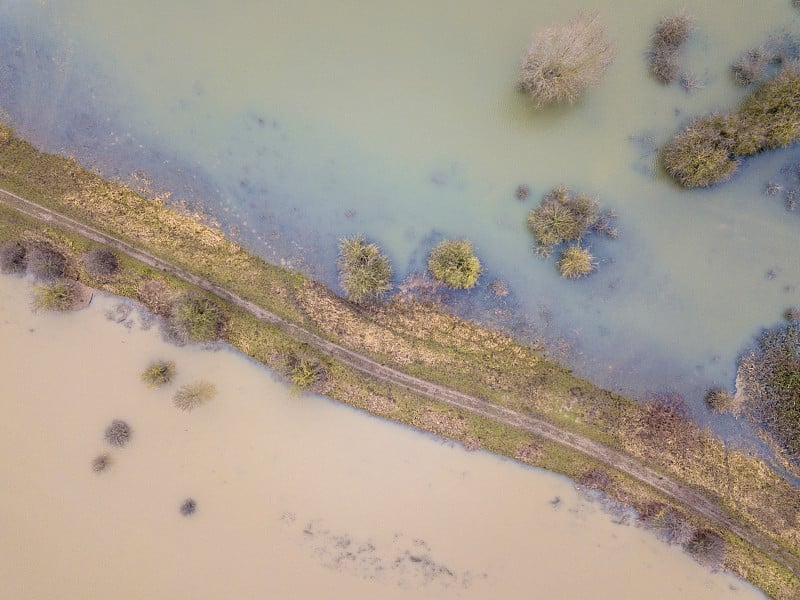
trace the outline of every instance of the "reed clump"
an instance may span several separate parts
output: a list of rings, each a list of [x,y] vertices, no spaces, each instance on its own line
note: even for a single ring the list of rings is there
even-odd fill
[[[7,274],[23,274],[27,268],[27,250],[24,244],[18,241],[10,241],[0,245],[0,272]]]
[[[785,67],[771,80],[763,84],[742,102],[738,108],[726,114],[714,114],[693,120],[666,145],[662,152],[662,162],[668,173],[679,183],[685,187],[707,187],[728,179],[738,168],[740,158],[758,153],[765,150],[784,147],[800,139],[800,68],[794,63]]]
[[[599,83],[615,56],[614,46],[606,39],[606,30],[600,21],[597,13],[581,13],[567,23],[548,26],[536,32],[530,45],[522,56],[519,83],[521,89],[529,94],[538,107],[549,104],[560,103],[572,104],[580,98],[588,88]]]
[[[392,269],[389,259],[375,243],[367,243],[363,235],[357,235],[352,237],[340,240],[339,247],[339,255],[337,263],[340,283],[348,299],[359,304],[379,299],[383,296],[392,288],[391,281]]]
[[[652,38],[651,47],[648,53],[649,57],[649,68],[656,80],[666,85],[676,80],[680,74],[680,70],[682,61],[681,52],[685,44],[694,28],[694,20],[685,13],[678,13],[674,15],[662,18],[657,25]]]
[[[300,391],[309,389],[316,385],[321,379],[323,374],[322,368],[317,361],[309,358],[300,358],[293,356],[289,358],[289,378],[295,389]]]
[[[481,273],[481,264],[479,260],[474,254],[472,244],[467,240],[444,240],[433,249],[428,258],[428,268],[435,279],[454,289],[469,289],[475,286]]]
[[[216,397],[217,389],[213,383],[206,381],[199,381],[181,387],[176,393],[173,399],[174,406],[179,409],[188,412],[206,403]]]
[[[176,367],[174,361],[157,360],[149,364],[145,370],[140,375],[142,381],[150,387],[163,387],[172,381],[176,373]]]

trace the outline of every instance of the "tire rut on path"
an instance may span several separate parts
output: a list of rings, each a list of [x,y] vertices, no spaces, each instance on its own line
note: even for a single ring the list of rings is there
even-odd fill
[[[367,375],[399,385],[427,398],[447,404],[529,432],[580,452],[594,459],[631,476],[661,492],[706,518],[730,530],[786,567],[796,576],[800,576],[800,559],[754,527],[740,523],[706,496],[669,478],[627,454],[575,433],[561,429],[544,420],[537,419],[444,386],[423,380],[382,364],[366,356],[323,338],[276,315],[220,286],[81,222],[0,188],[0,203],[23,214],[111,247],[152,267],[184,280],[215,295],[249,312],[261,320],[282,330],[297,340],[310,344],[332,357]]]

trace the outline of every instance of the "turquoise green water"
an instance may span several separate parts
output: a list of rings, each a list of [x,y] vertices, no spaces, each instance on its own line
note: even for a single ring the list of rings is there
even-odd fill
[[[795,256],[800,215],[785,211],[781,198],[765,196],[764,185],[798,154],[792,149],[752,159],[731,182],[707,192],[679,191],[654,165],[653,145],[662,143],[691,116],[733,105],[744,92],[728,77],[728,64],[781,26],[797,29],[799,13],[786,2],[687,1],[683,2],[423,2],[196,2],[147,0],[120,5],[94,0],[31,3],[11,0],[0,9],[0,103],[21,133],[49,149],[71,153],[107,174],[124,178],[143,168],[158,187],[203,204],[211,215],[268,259],[286,262],[334,285],[336,244],[338,238],[361,231],[382,245],[393,260],[398,280],[423,266],[426,253],[442,237],[470,237],[486,268],[483,284],[498,276],[507,281],[512,294],[498,303],[484,287],[450,299],[460,312],[507,326],[522,337],[546,337],[573,368],[601,384],[643,396],[667,388],[683,393],[701,421],[707,418],[700,399],[709,384],[733,386],[735,357],[759,329],[775,322],[786,307],[800,304],[800,263]],[[599,8],[619,53],[602,84],[575,107],[538,111],[514,89],[518,60],[533,30],[585,9]],[[558,184],[597,194],[603,205],[619,213],[620,239],[593,241],[600,271],[585,281],[561,281],[552,262],[535,257],[524,217],[545,191]],[[704,86],[691,95],[648,78],[644,54],[654,22],[681,7],[696,17],[697,29],[687,49],[686,66]],[[531,185],[532,198],[519,203],[513,192],[520,183]]]

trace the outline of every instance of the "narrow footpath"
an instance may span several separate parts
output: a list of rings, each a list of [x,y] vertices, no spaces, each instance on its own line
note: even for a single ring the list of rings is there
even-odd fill
[[[733,532],[787,568],[796,576],[800,576],[800,560],[770,538],[753,527],[738,522],[708,497],[671,479],[624,453],[582,436],[559,428],[545,421],[533,418],[455,390],[420,379],[379,363],[345,347],[322,338],[201,277],[167,262],[92,227],[0,188],[0,203],[23,214],[110,247],[141,262],[201,288],[249,312],[261,320],[280,329],[296,339],[313,346],[337,360],[372,377],[393,383],[423,396],[529,432],[583,453],[591,458],[629,475],[648,485],[711,521]]]

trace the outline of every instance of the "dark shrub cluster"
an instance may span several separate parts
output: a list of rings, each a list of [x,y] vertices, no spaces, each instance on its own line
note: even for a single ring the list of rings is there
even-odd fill
[[[725,543],[722,537],[714,531],[706,529],[702,529],[695,532],[691,539],[684,545],[685,549],[699,562],[713,569],[717,569],[722,566],[725,554]]]
[[[83,260],[83,264],[86,271],[92,275],[102,277],[107,277],[116,273],[119,269],[119,261],[117,255],[112,251],[106,248],[97,247],[91,250],[84,255]]]
[[[761,85],[755,92],[745,99],[737,109],[723,115],[715,114],[694,120],[673,138],[664,148],[662,158],[666,170],[684,187],[706,187],[725,180],[737,170],[740,157],[749,156],[765,150],[786,146],[800,139],[800,68],[793,64],[785,67],[770,81]]]
[[[187,293],[175,300],[172,304],[169,319],[170,331],[182,342],[209,342],[218,339],[223,325],[223,313],[221,308],[218,304],[206,297],[195,293]]]
[[[454,289],[468,289],[475,286],[481,273],[481,264],[479,260],[474,254],[472,244],[467,240],[444,240],[433,249],[428,258],[428,268],[435,279]]]
[[[761,334],[754,349],[740,357],[738,374],[745,397],[743,411],[761,423],[769,434],[782,446],[792,460],[800,462],[800,322],[788,322]]]
[[[179,510],[180,514],[187,517],[195,513],[197,508],[197,504],[195,500],[191,498],[188,498],[180,505]]]
[[[601,23],[597,14],[587,14],[581,13],[566,24],[553,25],[536,32],[529,47],[522,56],[519,83],[521,89],[529,94],[538,106],[556,103],[574,103],[591,86],[599,83],[615,56],[614,48],[606,38],[605,28]]]
[[[744,52],[732,65],[732,73],[735,81],[740,85],[747,86],[752,84],[761,83],[771,78],[781,66],[791,63],[800,59],[800,36],[787,32],[771,36],[764,44]]]
[[[111,463],[111,459],[110,455],[106,454],[102,454],[97,456],[92,460],[91,465],[92,470],[97,473],[101,472],[106,470]]]
[[[389,260],[377,245],[373,243],[368,244],[362,234],[340,240],[338,261],[339,281],[347,296],[352,302],[361,303],[378,299],[391,289],[391,280],[392,270]]]
[[[668,84],[676,80],[680,76],[681,60],[681,51],[694,27],[692,18],[682,12],[672,16],[662,18],[657,25],[653,34],[651,47],[649,53],[649,70],[660,83]]]
[[[704,399],[706,404],[713,412],[720,413],[730,412],[736,414],[739,409],[734,394],[722,388],[711,388],[706,393]]]
[[[48,281],[63,277],[65,273],[66,265],[66,257],[58,250],[46,242],[34,242],[28,249],[27,257],[28,259],[28,270],[37,280]]]
[[[27,251],[25,246],[21,243],[17,241],[10,241],[0,245],[0,272],[7,274],[23,274],[27,268]]]
[[[119,420],[114,420],[107,428],[105,432],[105,440],[111,445],[117,447],[123,447],[129,442],[131,435],[131,428],[125,421]]]

